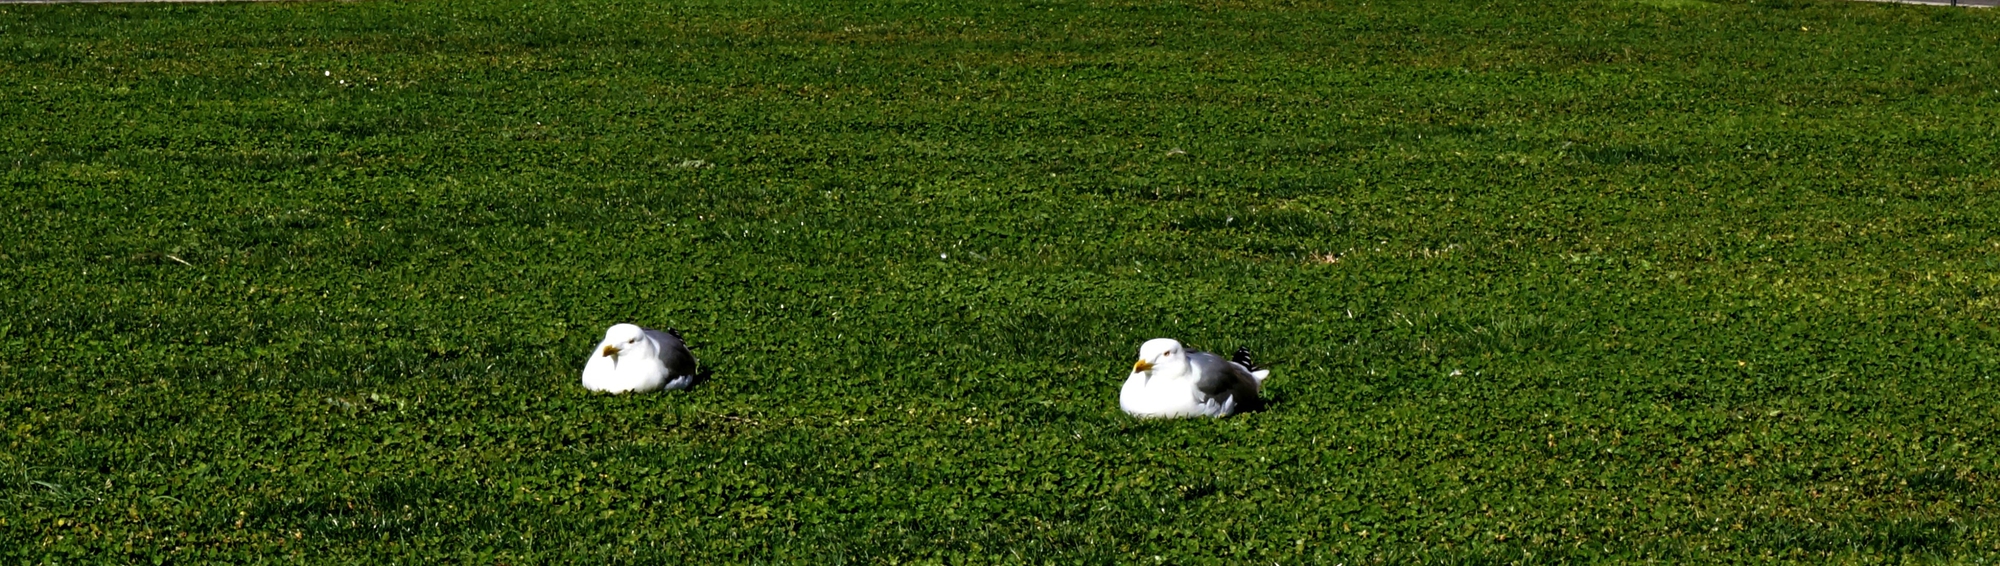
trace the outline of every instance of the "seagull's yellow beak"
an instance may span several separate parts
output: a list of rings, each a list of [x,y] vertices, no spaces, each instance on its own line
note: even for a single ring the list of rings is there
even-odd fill
[[[1133,366],[1133,370],[1135,373],[1140,372],[1148,372],[1152,370],[1154,365],[1147,361],[1142,359],[1135,362]]]
[[[621,351],[617,346],[607,345],[602,349],[601,355],[606,356],[617,356]]]

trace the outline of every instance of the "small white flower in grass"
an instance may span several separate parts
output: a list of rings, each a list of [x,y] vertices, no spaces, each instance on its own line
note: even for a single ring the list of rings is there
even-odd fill
[[[940,259],[947,259],[948,255],[944,253],[940,253]]]
[[[330,70],[327,70],[323,72],[324,74],[324,76],[329,76],[329,78],[331,74]]]

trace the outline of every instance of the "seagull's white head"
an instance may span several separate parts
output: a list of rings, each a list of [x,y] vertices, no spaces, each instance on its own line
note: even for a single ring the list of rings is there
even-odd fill
[[[1163,374],[1172,376],[1185,374],[1189,368],[1189,363],[1183,347],[1177,340],[1166,338],[1148,340],[1140,347],[1139,360],[1133,365],[1133,373],[1145,373],[1149,375]]]
[[[596,355],[613,358],[614,363],[622,356],[657,357],[656,347],[651,340],[646,337],[642,328],[632,324],[617,324],[608,329]]]

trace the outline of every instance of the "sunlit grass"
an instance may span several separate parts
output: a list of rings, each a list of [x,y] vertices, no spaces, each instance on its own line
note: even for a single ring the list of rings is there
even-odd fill
[[[1970,561],[2000,551],[1994,523],[1998,290],[1995,13],[1831,1],[1480,3],[1044,2],[992,4],[268,3],[0,6],[0,393],[0,558],[12,561],[419,561],[1267,563],[1660,561],[1689,563]],[[1117,412],[1116,389],[1140,341],[1162,335],[1217,352],[1247,346],[1272,367],[1270,411],[1217,421],[1138,422]],[[688,393],[617,397],[586,394],[576,382],[587,349],[615,321],[681,328],[715,380]]]

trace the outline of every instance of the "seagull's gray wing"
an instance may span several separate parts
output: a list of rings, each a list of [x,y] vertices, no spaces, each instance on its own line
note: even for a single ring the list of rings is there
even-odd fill
[[[1196,389],[1209,398],[1220,400],[1234,400],[1237,407],[1247,410],[1256,408],[1258,401],[1258,383],[1246,368],[1236,363],[1206,352],[1189,352],[1188,359],[1201,375],[1196,384]]]
[[[696,375],[696,361],[679,336],[671,330],[665,331],[643,329],[644,334],[656,344],[660,360],[668,370],[668,379]]]

